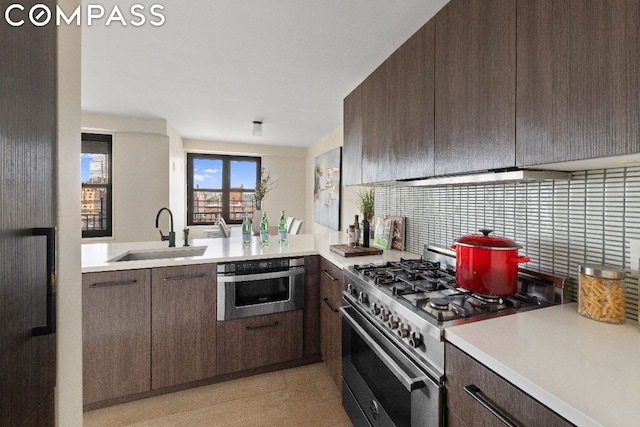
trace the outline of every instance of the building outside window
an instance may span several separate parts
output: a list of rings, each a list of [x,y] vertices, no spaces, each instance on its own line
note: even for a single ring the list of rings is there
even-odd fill
[[[245,212],[253,213],[255,209],[255,185],[260,179],[261,161],[259,157],[230,156],[189,153],[187,157],[187,225],[210,225],[222,218],[229,224],[238,224],[242,222]]]
[[[82,238],[95,237],[112,237],[112,155],[112,135],[87,133],[82,133],[81,174],[82,187],[81,200]]]

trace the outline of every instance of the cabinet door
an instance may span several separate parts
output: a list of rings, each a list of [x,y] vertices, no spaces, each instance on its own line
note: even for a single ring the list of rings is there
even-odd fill
[[[316,355],[320,353],[320,306],[319,302],[320,288],[320,257],[316,255],[305,257],[305,282],[304,289],[305,295],[304,318],[304,349],[303,354],[306,356]]]
[[[327,260],[322,259],[321,264],[321,288],[320,292],[321,304],[321,343],[323,359],[329,369],[333,379],[337,386],[341,389],[342,383],[342,356],[341,333],[341,318],[338,309],[342,304],[342,292],[344,285],[344,278],[341,270]]]
[[[343,106],[343,139],[342,180],[344,185],[356,185],[362,183],[362,155],[364,106],[363,89],[362,84],[357,87],[344,99]]]
[[[487,426],[505,426],[503,422],[468,394],[463,388],[469,386],[477,387],[479,397],[493,406],[500,413],[516,425],[536,427],[567,426],[572,425],[552,411],[463,352],[453,345],[446,343],[445,348],[446,386],[447,390],[446,397],[448,424],[452,425]]]
[[[363,123],[362,164],[362,183],[373,183],[381,181],[388,175],[392,166],[390,152],[393,131],[390,126],[390,99],[389,95],[390,85],[389,80],[391,76],[392,69],[390,61],[385,61],[362,83],[364,112]]]
[[[84,404],[92,403],[138,393],[150,390],[150,269],[111,272],[85,273],[82,278],[83,294],[83,388]]]
[[[389,169],[380,171],[380,181],[421,178],[431,176],[434,172],[434,78],[435,21],[431,20],[420,29],[389,57],[391,72],[389,79],[389,121],[386,125],[392,130],[391,138],[387,141],[391,162]]]
[[[217,353],[218,375],[236,372],[302,358],[303,352],[303,337],[302,333],[303,317],[303,310],[295,310],[286,312],[217,322]]]
[[[160,268],[153,268],[152,273],[152,347],[151,376],[153,389],[161,388],[212,377],[216,375],[216,264],[202,264]]]
[[[32,423],[34,412],[51,407],[48,403],[56,382],[56,334],[33,336],[33,328],[45,325],[47,316],[47,285],[46,244],[44,236],[31,236],[31,227],[53,227],[55,223],[55,161],[57,137],[57,54],[57,28],[53,22],[43,27],[37,27],[28,22],[20,27],[12,27],[3,19],[0,25],[0,331],[0,426],[24,425],[28,416]],[[19,3],[25,7],[25,12],[15,13],[26,17],[26,13],[34,4],[42,3],[55,12],[55,1],[28,1]],[[55,420],[52,413],[36,419],[43,425],[54,425]],[[1,2],[3,15],[10,3]]]
[[[617,155],[640,152],[640,25],[640,2],[611,0],[539,0],[541,1],[518,1],[517,130],[517,165],[523,166]]]
[[[440,175],[502,168],[515,166],[515,146],[516,14],[516,0],[452,0],[436,15],[435,88],[435,174]]]

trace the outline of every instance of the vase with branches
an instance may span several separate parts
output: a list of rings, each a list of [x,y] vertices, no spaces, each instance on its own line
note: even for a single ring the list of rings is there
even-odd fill
[[[269,192],[277,187],[277,182],[273,180],[270,174],[270,171],[262,166],[261,171],[260,181],[256,183],[254,196],[255,206],[256,210],[262,210],[262,202],[266,197]]]

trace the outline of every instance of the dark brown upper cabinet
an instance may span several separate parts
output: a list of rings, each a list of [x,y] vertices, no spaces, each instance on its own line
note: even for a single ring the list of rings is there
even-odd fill
[[[357,87],[344,99],[343,106],[343,140],[342,181],[344,185],[356,185],[362,183],[362,151],[363,125],[364,107],[363,109],[364,97],[363,83]]]
[[[391,137],[389,143],[389,151],[391,164],[389,169],[380,173],[383,181],[425,177],[434,175],[434,75],[435,25],[434,21],[429,21],[389,57],[391,73],[389,80],[390,112],[388,125],[391,130]]]
[[[522,0],[518,2],[517,85],[517,166],[523,166],[634,153],[640,152],[640,4],[636,1],[600,0],[546,0],[526,1]]]
[[[369,183],[429,176],[433,175],[434,121],[434,72],[435,24],[430,20],[386,60],[344,100],[344,171],[343,180],[345,184]]]
[[[516,25],[516,0],[452,0],[436,15],[435,82],[435,175],[442,175],[511,167],[515,165]]]

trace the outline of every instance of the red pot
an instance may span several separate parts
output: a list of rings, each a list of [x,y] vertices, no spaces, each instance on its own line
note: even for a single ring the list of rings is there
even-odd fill
[[[522,246],[507,238],[488,235],[493,230],[479,230],[483,235],[469,235],[459,238],[451,248],[456,251],[456,281],[459,286],[476,293],[491,296],[503,296],[512,295],[517,292],[518,276],[518,264],[531,261],[528,257],[518,256],[518,251]]]

